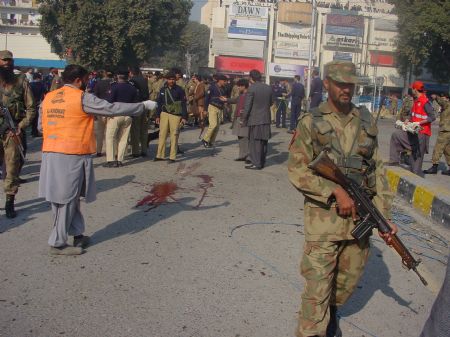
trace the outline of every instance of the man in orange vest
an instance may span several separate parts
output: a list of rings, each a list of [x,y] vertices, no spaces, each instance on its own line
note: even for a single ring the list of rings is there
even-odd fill
[[[422,164],[425,153],[428,153],[429,144],[429,140],[431,136],[431,124],[436,118],[434,110],[425,93],[423,81],[415,81],[411,86],[414,101],[410,118],[405,120],[406,123],[417,123],[420,127],[420,131],[417,133],[412,133],[398,129],[392,134],[390,142],[390,158],[389,165],[398,165],[400,153],[406,150],[411,152],[410,164],[412,172],[423,177]]]
[[[84,235],[85,223],[80,210],[80,197],[84,197],[87,203],[96,200],[96,193],[92,154],[96,153],[96,143],[94,129],[94,115],[106,117],[121,116],[137,116],[143,113],[145,109],[155,108],[155,102],[147,101],[140,103],[116,103],[112,104],[89,93],[84,93],[88,80],[88,71],[79,65],[67,65],[62,76],[64,86],[47,94],[42,103],[39,124],[43,132],[42,161],[39,184],[39,196],[44,198],[51,203],[53,218],[53,228],[48,241],[51,255],[81,255],[89,242],[89,237]],[[74,236],[73,247],[67,244],[69,235]]]

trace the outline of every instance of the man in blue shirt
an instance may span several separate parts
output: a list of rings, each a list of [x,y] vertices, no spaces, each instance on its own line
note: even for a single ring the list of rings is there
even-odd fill
[[[281,127],[285,128],[286,126],[286,116],[287,100],[286,102],[287,91],[286,87],[282,85],[279,81],[276,81],[272,88],[273,98],[275,99],[275,103],[277,108],[276,113],[276,128],[280,128]]]
[[[312,78],[310,94],[310,108],[313,108],[319,106],[322,101],[322,97],[323,87],[322,81],[319,76],[319,71],[315,68],[312,72]]]
[[[227,80],[226,76],[219,73],[216,77],[217,82],[211,84],[205,98],[205,108],[208,112],[209,127],[205,135],[202,140],[204,147],[211,147],[215,140],[219,131],[219,127],[223,120],[223,113],[224,103],[220,98],[224,99],[226,95],[225,92],[224,86]]]
[[[176,74],[170,71],[166,76],[166,83],[159,93],[157,101],[158,105],[156,113],[156,124],[159,124],[160,129],[159,134],[158,150],[154,161],[158,161],[165,160],[165,145],[167,136],[170,135],[170,151],[169,160],[171,163],[175,162],[178,148],[178,139],[180,130],[180,126],[185,124],[188,117],[186,103],[186,97],[184,89],[176,84]]]

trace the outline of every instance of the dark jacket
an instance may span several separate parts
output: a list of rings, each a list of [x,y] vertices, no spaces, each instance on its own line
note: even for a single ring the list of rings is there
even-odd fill
[[[138,89],[139,93],[139,101],[144,101],[149,99],[149,94],[148,81],[141,75],[136,75],[138,76],[133,76],[130,80],[131,83]]]
[[[292,104],[301,104],[301,101],[304,99],[305,95],[305,90],[303,84],[299,83],[300,82],[296,82],[292,85],[292,89],[290,95],[292,98]]]
[[[209,88],[205,96],[205,109],[208,109],[209,104],[210,104],[220,109],[223,109],[224,105],[224,101],[223,103],[219,98],[221,96],[225,96],[225,90],[217,85],[217,83],[212,83]]]
[[[110,91],[111,87],[112,79],[103,79],[99,80],[94,88],[94,95],[101,99],[108,99],[110,95]]]
[[[35,82],[30,82],[30,86],[36,105],[39,105],[43,99],[47,91],[46,88],[45,83],[41,81],[33,81]]]
[[[267,124],[271,124],[271,115],[270,108],[273,103],[273,99],[272,88],[268,85],[260,82],[256,82],[251,85],[247,92],[243,113],[243,117],[241,117],[246,123],[247,126],[251,126]]]
[[[162,107],[166,104],[166,100],[167,98],[167,103],[172,104],[170,96],[166,98],[166,93],[165,95],[166,90],[170,90],[170,93],[174,101],[181,101],[182,115],[180,116],[184,119],[188,118],[186,103],[186,97],[184,89],[179,86],[175,84],[171,89],[166,85],[160,90],[157,101],[158,105],[156,112],[156,117],[159,118],[162,111]]]
[[[129,103],[135,103],[139,101],[138,91],[133,85],[127,82],[116,82],[111,84],[111,93],[108,99],[110,103],[118,102]]]

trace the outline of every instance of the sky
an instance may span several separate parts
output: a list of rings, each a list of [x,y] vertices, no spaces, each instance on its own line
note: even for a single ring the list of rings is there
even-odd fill
[[[200,13],[201,7],[207,2],[204,0],[193,0],[194,5],[192,9],[191,10],[190,20],[195,21],[200,21]]]

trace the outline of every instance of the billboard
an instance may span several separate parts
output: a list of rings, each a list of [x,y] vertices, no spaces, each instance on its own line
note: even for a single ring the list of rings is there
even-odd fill
[[[370,51],[370,64],[376,66],[378,66],[395,67],[396,63],[395,61],[394,54],[392,53],[387,53],[375,51]]]
[[[349,27],[339,26],[335,26],[329,25],[327,24],[325,32],[328,34],[344,35],[349,36],[355,36],[362,37],[363,35],[364,29],[362,28]]]
[[[283,23],[293,23],[297,24],[300,22],[305,25],[310,25],[312,20],[312,3],[300,3],[278,2],[278,22]]]
[[[361,48],[362,44],[362,39],[361,37],[353,36],[337,35],[333,34],[326,34],[325,40],[326,42],[326,46],[329,47],[336,47],[340,48],[344,47],[351,48]]]
[[[288,24],[278,23],[276,29],[277,27],[276,37],[276,41],[294,41],[302,43],[309,46],[309,42],[311,34],[311,28],[309,27],[302,26],[298,24]]]
[[[267,20],[260,21],[256,20],[231,18],[228,29],[228,38],[255,40],[266,41],[268,32],[267,24]]]
[[[285,58],[302,59],[308,59],[309,57],[309,49],[305,50],[295,49],[288,49],[276,48],[274,53],[275,57]]]
[[[327,25],[333,26],[350,27],[364,29],[364,18],[363,16],[351,15],[329,14],[327,16]]]
[[[215,68],[220,72],[231,72],[248,73],[251,69],[256,69],[263,73],[265,72],[264,65],[264,60],[260,59],[244,58],[235,57],[219,56],[215,56]]]
[[[380,31],[385,31],[396,32],[398,31],[397,26],[397,21],[384,19],[375,18],[374,23],[374,29]]]
[[[211,52],[216,55],[228,55],[244,57],[257,58],[264,58],[264,41],[251,40],[233,39],[228,38],[228,33],[226,29],[214,29],[211,44]]]
[[[253,6],[248,4],[232,4],[230,9],[230,13],[228,13],[232,16],[241,17],[248,17],[268,19],[269,9],[268,7]]]
[[[396,50],[398,41],[398,36],[397,32],[375,30],[374,32],[374,36],[373,38],[374,44],[377,44],[379,49],[386,51],[390,51],[392,52]],[[370,48],[373,49],[377,47],[372,45]]]
[[[269,75],[271,76],[282,77],[293,77],[297,75],[304,77],[304,71],[306,67],[305,66],[290,64],[270,63],[269,66]]]

